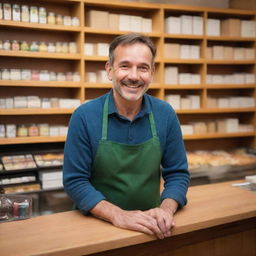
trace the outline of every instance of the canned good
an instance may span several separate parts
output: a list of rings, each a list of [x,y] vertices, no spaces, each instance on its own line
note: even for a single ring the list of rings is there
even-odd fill
[[[48,25],[49,24],[56,24],[56,20],[55,15],[53,12],[49,12],[47,18]]]

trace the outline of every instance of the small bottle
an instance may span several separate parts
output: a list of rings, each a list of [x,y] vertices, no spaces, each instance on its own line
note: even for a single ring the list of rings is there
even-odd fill
[[[80,76],[79,72],[74,72],[73,75],[73,81],[76,82],[80,82]]]
[[[17,136],[20,137],[24,137],[28,136],[28,128],[24,125],[21,125],[17,126]]]
[[[68,53],[69,51],[68,43],[64,42],[62,44],[62,53]]]
[[[22,69],[21,74],[21,80],[31,80],[31,70],[27,69]]]
[[[56,72],[52,72],[54,71],[50,72],[49,77],[51,82],[52,81],[56,81],[57,80],[57,76]]]
[[[65,77],[64,73],[60,72],[58,72],[57,75],[57,81],[65,81],[66,77]]]
[[[22,41],[21,45],[20,46],[20,50],[23,51],[29,51],[29,46],[27,42],[26,41]]]
[[[71,22],[73,27],[74,26],[79,26],[80,24],[80,22],[78,18],[76,17],[72,17]]]
[[[29,22],[30,15],[29,14],[29,7],[26,5],[22,5],[21,10],[21,21],[24,22]]]
[[[2,69],[2,80],[9,80],[10,78],[10,73],[9,69]]]
[[[56,20],[55,15],[53,12],[49,12],[47,18],[48,25],[49,24],[54,24],[52,25],[56,24]]]
[[[39,23],[44,24],[48,23],[47,22],[46,8],[42,7],[40,7],[39,10]]]
[[[5,40],[3,43],[3,49],[6,50],[10,50],[11,48],[11,44],[9,40]]]
[[[62,51],[62,43],[60,42],[56,42],[56,53],[61,53]]]
[[[47,52],[47,46],[45,42],[41,42],[39,45],[39,51],[42,52]]]
[[[71,26],[72,25],[71,16],[64,16],[63,21],[63,25],[67,26]]]
[[[39,46],[37,42],[33,41],[30,46],[30,51],[34,52],[39,51]]]
[[[38,136],[39,134],[39,128],[34,124],[30,124],[28,127],[28,136]]]
[[[69,53],[74,53],[72,54],[77,53],[77,46],[75,42],[69,42]]]
[[[21,16],[20,5],[16,4],[15,3],[12,7],[12,20],[15,21],[19,21],[21,20]]]
[[[3,40],[0,40],[0,50],[3,50]]]
[[[3,10],[2,3],[0,3],[0,19],[3,19]]]
[[[20,46],[17,40],[13,40],[13,41],[11,45],[11,49],[15,51],[19,51],[20,50]]]
[[[59,25],[63,25],[63,16],[59,14],[56,16],[56,24]]]
[[[37,70],[32,70],[31,75],[31,80],[35,81],[39,81],[39,71]]]
[[[4,3],[3,6],[3,14],[4,20],[11,20],[12,14],[11,4],[7,3]]]
[[[38,23],[39,18],[38,13],[38,7],[34,6],[31,6],[30,9],[30,22],[34,23]]]
[[[48,52],[51,53],[55,53],[56,49],[56,48],[54,44],[55,43],[49,43],[47,49]]]
[[[49,81],[50,80],[49,73],[47,70],[42,70],[41,72],[40,70],[39,76],[39,80],[42,81]]]
[[[73,73],[71,72],[67,72],[66,75],[66,81],[73,81]]]
[[[49,134],[49,125],[47,124],[40,124],[38,125],[39,131],[39,136],[48,136]]]

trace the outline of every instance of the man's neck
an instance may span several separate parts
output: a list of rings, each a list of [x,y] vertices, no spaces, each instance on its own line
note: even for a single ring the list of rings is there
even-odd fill
[[[116,93],[114,93],[114,100],[117,110],[120,115],[124,116],[130,120],[132,121],[139,112],[141,110],[142,102],[142,98],[136,101],[129,101],[124,99],[119,95]]]

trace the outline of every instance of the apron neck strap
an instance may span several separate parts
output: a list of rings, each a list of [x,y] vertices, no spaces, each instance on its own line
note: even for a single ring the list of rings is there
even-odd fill
[[[107,140],[108,122],[108,113],[109,99],[109,95],[107,95],[107,96],[104,103],[103,114],[103,118],[102,135],[102,140]],[[154,119],[153,114],[151,111],[149,114],[149,118],[151,129],[152,134],[154,138],[158,136],[157,135],[155,123]]]

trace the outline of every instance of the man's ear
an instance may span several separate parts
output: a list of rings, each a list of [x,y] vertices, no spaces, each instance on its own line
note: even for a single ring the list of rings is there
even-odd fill
[[[111,81],[112,81],[113,72],[113,68],[110,64],[108,60],[105,65],[105,68],[107,72],[108,79]]]

